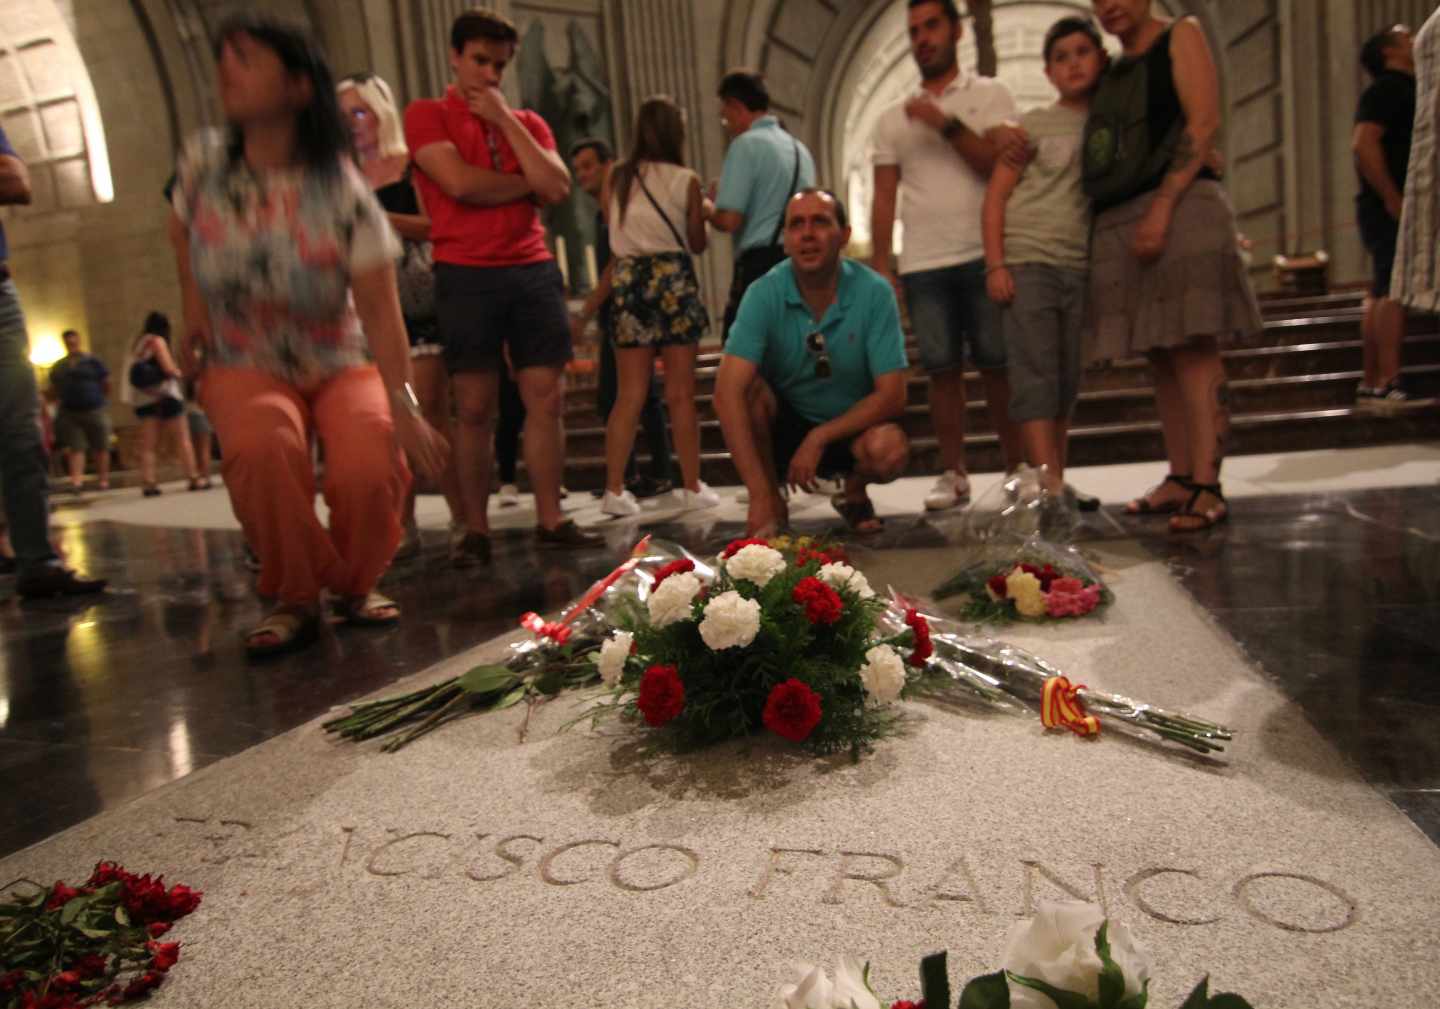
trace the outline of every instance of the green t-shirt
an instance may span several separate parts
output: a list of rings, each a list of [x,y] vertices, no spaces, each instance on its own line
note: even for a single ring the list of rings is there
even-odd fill
[[[1020,121],[1030,138],[1034,152],[1007,204],[1005,222],[1005,261],[1009,264],[1040,263],[1085,271],[1088,267],[1092,207],[1082,187],[1082,138],[1087,115],[1055,105],[1026,112]]]
[[[743,298],[723,351],[752,362],[775,393],[805,419],[820,424],[842,415],[874,390],[876,376],[908,367],[895,295],[889,283],[867,266],[842,258],[836,300],[817,324],[796,286],[790,260],[786,259],[750,286]],[[808,335],[817,331],[823,334],[833,373],[823,380],[816,375],[817,355],[807,348]]]

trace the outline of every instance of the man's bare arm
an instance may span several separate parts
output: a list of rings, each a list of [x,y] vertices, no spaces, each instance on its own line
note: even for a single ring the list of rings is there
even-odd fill
[[[479,206],[497,206],[524,199],[533,193],[530,184],[523,175],[499,172],[477,167],[466,162],[452,142],[441,141],[426,145],[413,154],[416,164],[447,196],[458,201]]]
[[[25,205],[31,203],[32,193],[28,168],[21,159],[13,155],[0,155],[0,204],[13,205]]]

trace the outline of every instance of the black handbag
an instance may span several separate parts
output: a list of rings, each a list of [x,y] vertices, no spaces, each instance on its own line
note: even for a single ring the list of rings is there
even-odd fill
[[[162,385],[167,375],[152,357],[134,361],[128,375],[131,386],[137,389],[146,389]]]

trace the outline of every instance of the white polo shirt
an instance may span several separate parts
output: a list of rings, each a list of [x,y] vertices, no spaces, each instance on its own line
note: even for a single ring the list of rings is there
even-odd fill
[[[904,229],[899,271],[904,274],[961,264],[983,258],[981,215],[987,180],[978,175],[937,130],[906,117],[903,101],[885,111],[874,130],[872,164],[900,166],[899,213]],[[959,74],[936,101],[948,116],[956,116],[978,134],[1018,116],[1016,103],[1008,88],[1000,80]]]

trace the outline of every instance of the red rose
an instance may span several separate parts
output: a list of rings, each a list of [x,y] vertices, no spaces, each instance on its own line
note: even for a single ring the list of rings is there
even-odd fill
[[[723,559],[728,559],[744,547],[752,545],[769,546],[768,540],[760,538],[747,538],[745,539],[737,539],[728,544],[721,555]]]
[[[695,567],[694,561],[686,558],[667,563],[655,572],[654,579],[649,591],[653,594],[664,580],[674,574],[689,572],[693,571]]]
[[[5,993],[13,991],[18,986],[25,976],[24,972],[18,969],[12,969],[4,974],[0,974],[0,993]]]
[[[185,916],[194,911],[201,904],[202,892],[180,884],[175,884],[170,890],[166,899],[168,903],[168,917],[172,920]]]
[[[925,1009],[925,1002],[923,999],[918,1002],[914,1002],[909,1000],[899,1000],[892,1004],[891,1009]]]
[[[100,861],[95,867],[86,885],[94,887],[100,887],[118,881],[123,881],[133,877],[124,868],[117,863],[105,861]]]
[[[1043,592],[1049,592],[1052,582],[1058,578],[1062,577],[1061,573],[1056,571],[1051,564],[1046,564],[1037,574]]]
[[[811,624],[833,625],[839,620],[843,612],[843,604],[841,599],[831,587],[815,577],[811,576],[803,579],[798,583],[792,593],[793,601],[804,607],[807,618]]]
[[[907,659],[908,663],[914,666],[922,666],[934,652],[928,621],[913,608],[906,611],[905,623],[914,631],[914,648],[911,654]]]
[[[106,972],[108,961],[104,955],[91,953],[83,956],[74,962],[73,969],[84,979],[98,977]]]
[[[162,921],[152,923],[147,926],[147,932],[152,939],[158,938],[170,930],[173,925],[169,922]]]
[[[777,734],[794,742],[804,742],[821,720],[821,708],[819,695],[799,679],[792,678],[773,688],[767,700],[763,714],[763,722],[766,727]]]
[[[1006,578],[1006,574],[998,574],[987,580],[987,586],[996,597],[1002,599],[1007,597],[1008,592]]]
[[[51,990],[58,991],[68,991],[78,987],[82,978],[78,971],[72,969],[55,974],[50,978],[48,983]]]
[[[651,665],[644,674],[641,681],[637,703],[648,724],[657,727],[662,726],[679,715],[684,706],[685,693],[683,684],[674,665]]]
[[[56,910],[62,907],[72,899],[80,895],[80,890],[68,886],[61,881],[57,881],[52,889],[51,894],[45,905],[45,910]]]
[[[180,943],[159,943],[152,940],[145,943],[146,950],[152,954],[152,969],[162,972],[167,971],[179,960]]]
[[[163,984],[164,974],[153,970],[145,973],[133,979],[125,988],[121,996],[122,1001],[138,997]]]

